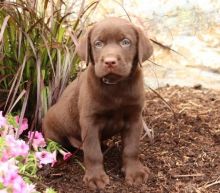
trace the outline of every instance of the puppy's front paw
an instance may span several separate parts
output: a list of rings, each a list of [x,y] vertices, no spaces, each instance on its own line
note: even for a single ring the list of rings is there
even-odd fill
[[[104,171],[100,170],[93,171],[95,170],[91,171],[86,171],[85,175],[83,179],[83,180],[87,186],[91,189],[95,190],[96,189],[104,189],[107,184],[109,184],[109,178],[107,174]]]
[[[150,172],[149,168],[144,166],[138,161],[138,162],[134,164],[135,163],[127,165],[127,167],[123,168],[123,169],[125,173],[125,180],[127,184],[132,185],[138,185],[142,183],[145,183],[147,180],[150,173]]]

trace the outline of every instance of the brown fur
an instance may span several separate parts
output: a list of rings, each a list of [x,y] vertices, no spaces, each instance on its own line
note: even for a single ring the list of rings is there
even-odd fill
[[[110,18],[94,25],[79,42],[78,53],[82,60],[87,62],[88,68],[77,77],[65,90],[56,104],[50,108],[43,121],[43,126],[45,137],[56,141],[63,144],[67,141],[76,147],[82,147],[84,154],[84,161],[86,169],[84,180],[86,184],[91,188],[103,188],[109,183],[109,179],[104,170],[103,163],[103,156],[101,151],[100,142],[101,139],[106,139],[118,133],[122,136],[123,147],[122,158],[123,169],[126,181],[130,184],[136,184],[144,182],[147,178],[148,174],[148,169],[142,165],[138,159],[138,155],[139,141],[142,129],[142,112],[144,105],[144,88],[143,77],[140,63],[148,59],[152,53],[152,46],[141,30],[125,20],[117,18]],[[122,42],[124,38],[130,39],[130,45],[127,41]]]

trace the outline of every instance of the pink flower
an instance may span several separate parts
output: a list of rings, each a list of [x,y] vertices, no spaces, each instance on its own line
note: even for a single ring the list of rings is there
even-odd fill
[[[28,136],[29,140],[32,140],[32,145],[33,147],[37,152],[38,148],[39,147],[45,147],[46,145],[45,139],[43,137],[42,133],[37,131],[33,132],[28,132]]]
[[[25,193],[36,193],[37,192],[35,188],[35,185],[31,184],[26,184],[26,188]]]
[[[28,154],[29,150],[29,146],[22,140],[17,140],[16,144],[17,146],[17,148],[15,152],[14,153],[15,157],[17,154],[17,156],[21,156],[26,157]]]
[[[22,121],[21,126],[19,128],[19,135],[21,135],[22,134],[24,130],[28,129],[28,119],[26,118],[25,117]],[[17,124],[19,124],[19,116],[17,116],[15,117]]]
[[[7,121],[5,117],[2,115],[2,111],[0,111],[0,128],[5,126],[6,124],[7,126]]]
[[[17,167],[12,164],[13,163],[9,161],[9,162],[2,163],[5,168],[6,169],[2,170],[0,168],[0,181],[3,185],[5,187],[11,189],[13,193],[29,193],[36,192],[35,188],[34,190],[34,185],[32,185],[26,184],[22,177],[18,174],[18,170]],[[11,164],[13,165],[10,165]]]
[[[11,159],[6,162],[4,162],[0,161],[0,182],[4,182],[3,181],[4,176],[10,176],[15,174],[13,173],[17,173],[18,169],[19,168],[15,165],[16,163],[15,159]]]
[[[13,187],[15,183],[17,183],[22,180],[23,182],[23,179],[18,174],[18,168],[15,164],[15,160],[13,159],[12,159],[5,162],[1,162],[0,160],[0,183],[2,183],[4,187],[9,187],[13,189],[15,189],[11,187]],[[14,191],[12,192],[14,193]]]
[[[26,157],[29,151],[29,147],[23,140],[19,139],[16,140],[13,136],[9,135],[5,136],[6,142],[10,150],[12,158],[13,157],[22,156]]]
[[[7,174],[3,176],[2,181],[3,185],[6,186],[10,186],[8,185],[13,184],[17,182],[15,181],[19,181],[21,177],[21,176],[18,175],[17,171],[12,171],[14,172],[8,173]]]
[[[11,183],[13,191],[13,193],[24,193],[25,192],[26,193],[25,189],[26,191],[26,184],[22,178],[22,177],[18,175],[18,176],[15,181],[16,182]]]
[[[72,157],[72,153],[63,151],[62,149],[57,150],[59,151],[59,153],[63,155],[63,160],[67,160],[71,158]]]
[[[29,151],[29,147],[25,142],[25,141],[19,139],[17,140],[11,135],[6,135],[5,138],[6,146],[3,150],[1,159],[0,160],[2,161],[6,161],[11,158],[19,156],[23,156],[23,157],[27,156]]]
[[[45,151],[41,151],[43,152],[37,152],[35,153],[36,157],[39,161],[39,167],[43,167],[41,166],[44,165],[51,163],[52,164],[52,168],[56,162],[56,151],[55,151],[52,153]]]
[[[36,192],[35,187],[33,184],[30,184],[30,185],[26,183],[25,182],[20,175],[19,178],[17,178],[15,182],[12,184],[11,185],[13,192],[14,193],[34,193]]]
[[[32,193],[36,192],[35,188],[33,184],[27,184],[19,174],[18,171],[17,161],[13,158],[12,158],[4,162],[0,161],[0,184],[3,185],[2,190],[1,188],[0,193],[5,193],[10,192],[7,190],[10,190],[11,193]]]

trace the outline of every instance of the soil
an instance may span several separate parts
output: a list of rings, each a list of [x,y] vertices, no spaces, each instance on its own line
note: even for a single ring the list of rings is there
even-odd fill
[[[168,86],[155,91],[166,100],[169,105],[166,104],[158,95],[151,91],[147,91],[146,96],[146,103],[144,113],[144,118],[149,128],[153,130],[154,134],[154,139],[152,143],[147,136],[142,139],[140,149],[140,158],[143,163],[150,168],[151,174],[147,183],[133,187],[127,185],[124,181],[123,175],[120,170],[120,156],[121,146],[120,139],[116,138],[109,140],[107,144],[113,145],[104,150],[105,166],[106,172],[110,177],[111,181],[104,191],[99,192],[114,193],[175,193],[179,192],[188,193],[220,193],[220,91],[210,90],[199,87],[192,88],[170,87]],[[78,152],[76,156],[67,162],[62,162],[56,167],[52,168],[48,166],[40,170],[39,174],[44,185],[52,187],[60,193],[81,193],[94,192],[87,189],[82,182],[84,171],[81,165],[83,162],[82,152]],[[40,190],[43,187],[39,185]]]

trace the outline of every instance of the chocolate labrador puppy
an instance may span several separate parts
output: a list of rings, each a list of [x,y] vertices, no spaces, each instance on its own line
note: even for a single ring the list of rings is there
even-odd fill
[[[78,53],[82,60],[86,61],[88,65],[87,69],[75,80],[66,88],[56,104],[50,108],[43,121],[43,128],[45,137],[56,141],[62,144],[68,142],[73,146],[83,149],[84,154],[85,172],[84,181],[90,188],[97,189],[95,188],[103,189],[109,182],[109,178],[104,171],[103,162],[103,157],[101,149],[100,140],[109,138],[117,133],[121,133],[123,147],[122,158],[123,170],[125,174],[125,178],[128,184],[138,184],[146,181],[148,174],[148,169],[142,165],[138,158],[139,141],[143,126],[142,121],[142,111],[144,106],[145,94],[141,63],[149,58],[153,51],[151,44],[140,29],[124,19],[116,18],[109,18],[94,25],[79,42]]]

